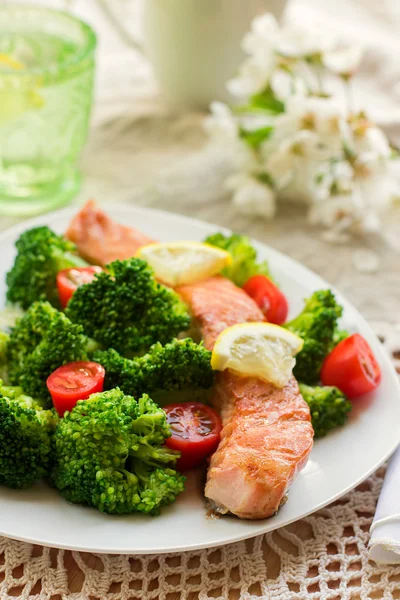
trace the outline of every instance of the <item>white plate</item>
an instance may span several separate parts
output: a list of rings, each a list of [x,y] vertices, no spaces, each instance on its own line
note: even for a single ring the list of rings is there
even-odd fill
[[[399,385],[395,371],[381,345],[365,321],[349,302],[338,295],[345,308],[343,324],[352,330],[361,332],[369,342],[382,368],[382,382],[377,392],[359,401],[356,413],[349,424],[316,443],[307,465],[290,489],[288,501],[274,517],[260,521],[244,521],[231,517],[216,519],[207,518],[202,489],[204,473],[192,474],[189,478],[186,492],[158,517],[105,515],[93,509],[70,504],[42,483],[22,492],[0,488],[0,534],[7,537],[55,547],[103,553],[134,554],[161,553],[208,548],[252,537],[278,528],[303,517],[330,503],[350,490],[372,473],[393,451],[399,442],[400,406]],[[156,239],[165,241],[183,239],[202,240],[206,235],[220,229],[215,226],[168,213],[138,208],[112,207],[109,212],[116,220],[139,229]],[[327,283],[304,267],[269,247],[256,243],[261,258],[268,259],[274,274],[290,301],[292,315],[302,308],[302,299],[315,289],[328,287]],[[35,225],[46,224],[58,232],[63,232],[74,211],[68,209],[32,220],[5,232],[0,237],[1,256],[0,291],[0,302],[4,303],[5,290],[3,279],[14,258],[13,244],[22,231]]]

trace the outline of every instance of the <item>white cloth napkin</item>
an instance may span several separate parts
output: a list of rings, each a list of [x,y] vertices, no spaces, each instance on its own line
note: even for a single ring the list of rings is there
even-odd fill
[[[375,516],[371,528],[371,536],[369,545],[371,558],[378,563],[395,564],[400,564],[400,446],[391,459],[384,481],[381,493],[379,498]]]

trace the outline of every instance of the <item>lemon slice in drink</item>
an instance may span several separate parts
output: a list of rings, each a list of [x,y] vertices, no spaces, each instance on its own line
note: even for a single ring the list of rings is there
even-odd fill
[[[25,68],[24,64],[10,55],[4,53],[0,53],[0,65],[4,65],[10,69],[15,70],[21,70]]]
[[[44,104],[44,99],[35,89],[40,86],[37,78],[29,79],[27,77],[28,87],[22,85],[18,87],[5,87],[1,94],[0,126],[13,121],[21,116],[25,113],[31,110],[40,109]],[[8,54],[0,53],[0,69],[4,67],[12,72],[24,71],[27,67],[20,61]]]
[[[220,370],[231,369],[243,375],[256,377],[269,382],[279,387],[285,386],[290,379],[295,362],[294,356],[303,348],[303,340],[286,329],[270,323],[244,323],[227,328],[217,338],[212,354],[211,365],[214,370]]]
[[[216,247],[204,243],[187,241],[179,241],[177,242],[155,243],[144,246],[139,249],[137,256],[145,260],[153,268],[156,278],[166,284],[173,287],[185,284],[189,284],[212,276],[217,274],[225,267],[231,263],[231,257],[229,253]]]

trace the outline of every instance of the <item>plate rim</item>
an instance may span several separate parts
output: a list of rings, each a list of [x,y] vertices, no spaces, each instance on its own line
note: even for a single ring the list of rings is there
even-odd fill
[[[274,527],[272,520],[268,519],[253,522],[265,522],[265,526],[261,525],[254,533],[245,532],[234,535],[227,540],[197,543],[174,546],[173,549],[158,548],[139,550],[134,548],[122,551],[117,549],[96,548],[77,544],[59,543],[43,540],[36,537],[14,535],[0,529],[0,536],[22,542],[60,549],[101,554],[124,555],[166,555],[220,547],[256,537],[286,526],[320,510],[347,494],[363,482],[383,464],[394,452],[400,443],[400,426],[397,440],[393,441],[382,457],[353,482],[326,500],[322,501],[316,506]],[[131,204],[117,203],[110,206],[103,202],[95,202],[99,207],[105,210],[112,216],[113,211],[133,214],[141,213],[145,218],[154,214],[161,218],[166,217],[185,224],[196,226],[216,227],[220,232],[229,233],[233,232],[229,228],[207,221],[161,209]],[[299,269],[300,273],[299,280],[305,275],[329,285],[330,289],[352,309],[362,321],[365,328],[373,338],[379,341],[376,335],[365,318],[351,302],[338,290],[324,278],[293,258],[265,243],[261,242],[249,235],[251,241],[257,249],[267,248],[269,254],[277,256],[290,266]],[[0,244],[29,228],[41,224],[48,224],[54,218],[59,218],[64,216],[69,219],[81,209],[82,205],[57,210],[22,221],[11,226],[0,232]],[[390,370],[395,387],[394,391],[400,400],[400,382],[393,364],[388,355],[382,350],[381,356],[385,363],[385,367]],[[291,276],[292,281],[296,279]]]

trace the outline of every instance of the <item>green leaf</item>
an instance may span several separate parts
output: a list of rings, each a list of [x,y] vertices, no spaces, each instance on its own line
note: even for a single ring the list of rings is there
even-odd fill
[[[239,137],[242,139],[253,148],[257,148],[266,140],[270,137],[274,129],[273,126],[266,126],[261,128],[253,130],[247,130],[241,127],[240,126],[239,133]]]
[[[265,172],[264,173],[260,173],[256,175],[257,180],[266,185],[272,189],[276,188],[275,187],[275,181],[273,177],[269,173]]]
[[[391,159],[398,159],[400,156],[400,148],[394,145],[395,144],[390,144],[391,154]]]
[[[251,97],[250,102],[250,106],[256,108],[265,110],[274,114],[279,114],[285,112],[285,106],[283,102],[277,98],[273,91],[269,86],[264,91]]]
[[[264,114],[267,113],[273,115],[282,114],[285,110],[285,106],[283,102],[277,98],[273,91],[269,86],[264,91],[254,95],[250,98],[248,104],[241,106],[232,107],[233,112],[237,114],[260,113]]]
[[[349,145],[346,140],[343,140],[343,151],[345,159],[351,164],[353,163],[356,158],[356,154],[352,148]]]

